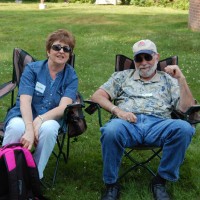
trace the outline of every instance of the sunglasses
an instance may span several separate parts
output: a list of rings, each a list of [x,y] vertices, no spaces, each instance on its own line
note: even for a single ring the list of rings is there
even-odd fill
[[[53,44],[51,48],[55,51],[60,51],[62,48],[64,52],[67,53],[72,51],[72,49],[68,46],[62,46],[58,44],[55,44],[54,46]]]
[[[147,54],[141,54],[143,55],[138,55],[134,57],[134,61],[137,63],[138,63],[143,61],[143,59],[147,61],[151,61],[153,58],[154,53],[153,55]]]

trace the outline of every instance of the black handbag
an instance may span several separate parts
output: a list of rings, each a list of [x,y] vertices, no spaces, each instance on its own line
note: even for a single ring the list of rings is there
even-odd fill
[[[85,107],[84,103],[83,98],[80,93],[77,93],[77,95],[76,102],[72,104],[69,104],[65,110],[64,114],[66,123],[67,123],[68,129],[68,136],[71,137],[75,137],[82,134],[86,131],[87,127],[86,121],[85,118],[83,111],[84,106]]]

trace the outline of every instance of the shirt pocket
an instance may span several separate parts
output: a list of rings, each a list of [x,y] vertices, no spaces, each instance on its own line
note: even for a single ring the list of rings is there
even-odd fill
[[[64,94],[63,89],[59,89],[58,92],[57,90],[55,94],[57,95],[55,95],[53,101],[54,99],[53,103],[55,104],[51,105],[55,107],[59,105],[60,101]]]
[[[32,103],[35,104],[42,104],[43,103],[44,95],[44,94],[37,91],[34,91]]]

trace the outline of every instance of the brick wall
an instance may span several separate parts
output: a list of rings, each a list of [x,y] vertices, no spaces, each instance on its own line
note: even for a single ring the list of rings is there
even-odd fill
[[[188,25],[190,29],[200,31],[200,0],[190,0],[189,15],[189,23]]]

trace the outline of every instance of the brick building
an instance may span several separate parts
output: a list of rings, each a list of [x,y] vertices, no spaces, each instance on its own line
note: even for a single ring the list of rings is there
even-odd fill
[[[189,23],[188,25],[190,29],[200,31],[200,0],[190,0],[189,15]]]

